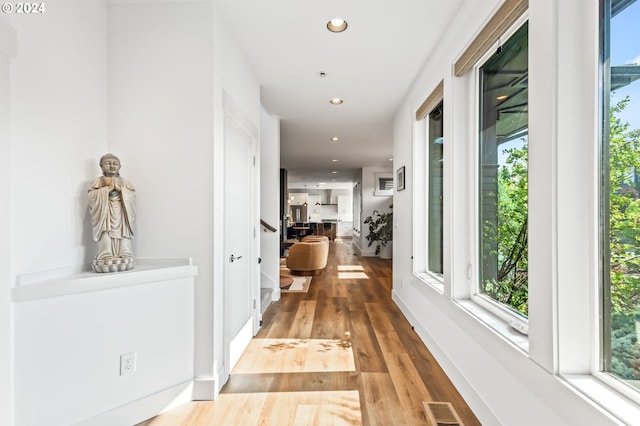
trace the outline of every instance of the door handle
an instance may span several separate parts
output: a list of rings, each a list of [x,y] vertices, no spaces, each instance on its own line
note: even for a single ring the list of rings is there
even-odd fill
[[[240,256],[236,257],[232,254],[229,259],[229,262],[232,263],[236,260],[238,260],[242,258],[244,256]]]

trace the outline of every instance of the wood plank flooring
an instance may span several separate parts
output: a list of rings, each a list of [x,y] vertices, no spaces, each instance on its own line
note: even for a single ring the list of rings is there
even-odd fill
[[[355,255],[350,240],[338,240],[331,243],[328,265],[322,275],[313,277],[308,293],[285,293],[279,302],[270,304],[263,316],[263,327],[242,356],[216,401],[196,402],[184,405],[140,424],[145,426],[206,425],[426,425],[435,426],[439,424],[427,411],[430,402],[450,403],[458,417],[455,424],[474,426],[480,423],[391,299],[392,261],[375,258],[361,258]]]

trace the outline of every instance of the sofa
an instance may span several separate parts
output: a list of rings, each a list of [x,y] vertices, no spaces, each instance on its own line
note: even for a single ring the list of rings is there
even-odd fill
[[[288,254],[286,258],[286,265],[293,275],[319,275],[326,266],[328,257],[329,247],[329,241],[327,237],[319,237],[309,236],[289,247]]]

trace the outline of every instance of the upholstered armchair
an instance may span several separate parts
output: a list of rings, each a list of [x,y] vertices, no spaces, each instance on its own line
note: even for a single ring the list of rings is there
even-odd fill
[[[310,241],[319,241],[326,242],[328,250],[330,239],[326,236],[313,235],[309,235],[304,237],[300,240],[303,242]]]
[[[287,268],[295,275],[319,275],[326,266],[327,262],[329,247],[329,242],[321,240],[310,240],[298,242],[294,244],[289,248],[286,263]]]

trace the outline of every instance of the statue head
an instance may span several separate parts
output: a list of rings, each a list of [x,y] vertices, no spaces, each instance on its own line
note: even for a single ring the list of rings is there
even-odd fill
[[[108,177],[119,176],[119,171],[121,166],[120,161],[118,157],[109,153],[104,155],[100,159],[100,166],[103,171],[103,175]]]

